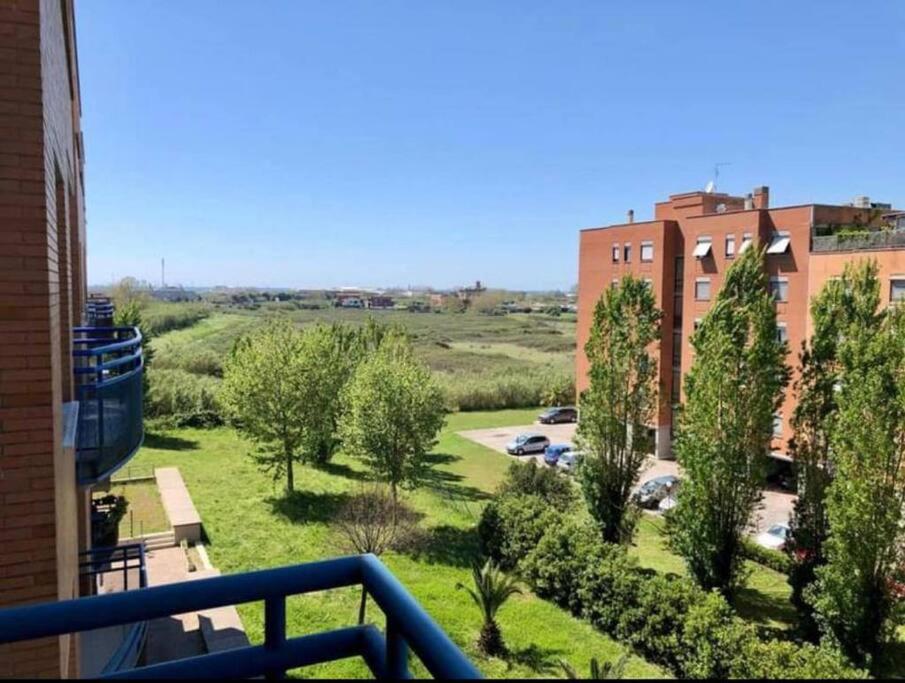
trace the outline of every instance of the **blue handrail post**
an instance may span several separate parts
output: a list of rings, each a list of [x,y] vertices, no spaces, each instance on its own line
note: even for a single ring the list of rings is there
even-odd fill
[[[265,638],[264,649],[275,653],[281,650],[286,640],[286,603],[285,596],[265,599]],[[269,670],[265,673],[265,678],[269,680],[276,680],[285,678],[285,671]]]
[[[395,618],[388,615],[386,625],[386,677],[390,680],[406,679],[410,677],[408,667],[408,645],[395,622]]]

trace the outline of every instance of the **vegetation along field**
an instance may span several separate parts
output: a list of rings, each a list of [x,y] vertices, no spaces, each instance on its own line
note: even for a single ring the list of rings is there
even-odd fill
[[[238,337],[262,326],[269,318],[284,317],[301,327],[319,323],[339,322],[362,326],[371,317],[382,323],[402,326],[412,338],[416,355],[428,364],[443,389],[448,408],[455,411],[513,408],[573,401],[574,390],[575,315],[552,316],[544,313],[497,315],[440,312],[426,313],[340,309],[300,310],[271,303],[252,310],[236,307],[207,307],[197,304],[173,304],[151,303],[142,313],[144,325],[151,337],[149,418],[164,418],[176,425],[206,425],[220,423],[217,394],[224,358]]]

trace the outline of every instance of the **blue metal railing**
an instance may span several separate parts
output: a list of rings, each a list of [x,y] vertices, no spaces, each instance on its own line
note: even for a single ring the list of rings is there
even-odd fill
[[[103,593],[127,591],[147,587],[147,575],[144,543],[94,548],[80,553],[79,574],[90,581],[92,591]],[[101,670],[90,672],[92,675],[109,674],[134,668],[139,658],[147,638],[148,628],[147,619],[136,623],[124,625],[122,632],[118,635],[119,641]],[[106,632],[103,637],[109,640],[112,636]]]
[[[77,478],[81,485],[93,484],[107,478],[126,463],[137,451],[143,441],[143,400],[142,380],[143,370],[142,337],[137,327],[80,327],[74,329],[73,350],[77,397],[80,403],[77,449]]]
[[[360,555],[274,569],[204,579],[70,601],[12,608],[0,611],[0,644],[131,623],[194,611],[264,600],[264,643],[130,670],[107,676],[113,678],[231,678],[265,676],[278,679],[289,669],[352,657],[362,657],[377,678],[408,678],[408,655],[410,647],[434,678],[477,679],[482,675],[381,562],[373,555]],[[355,626],[318,634],[288,638],[286,632],[286,599],[290,596],[356,585],[362,585],[387,617],[385,634],[372,625]]]
[[[115,308],[110,298],[106,297],[91,296],[86,303],[88,321],[90,325],[107,324],[111,324]]]

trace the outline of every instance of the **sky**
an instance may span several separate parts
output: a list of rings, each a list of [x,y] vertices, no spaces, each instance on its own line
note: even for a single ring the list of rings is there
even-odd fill
[[[859,194],[905,207],[905,2],[637,0],[316,0],[78,0],[77,24],[86,160],[89,281],[99,285],[128,275],[160,283],[160,259],[165,257],[167,284],[293,287],[461,285],[480,279],[489,286],[533,290],[571,287],[576,282],[579,229],[624,221],[628,208],[644,221],[667,195],[703,188],[720,166],[718,190],[740,195],[769,184],[772,204],[846,203]]]

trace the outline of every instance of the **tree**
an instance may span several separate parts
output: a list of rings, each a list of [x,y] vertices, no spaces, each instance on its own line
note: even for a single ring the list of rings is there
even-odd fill
[[[343,325],[335,324],[330,326],[318,325],[303,330],[299,342],[301,356],[298,367],[303,376],[302,389],[304,393],[302,407],[302,441],[300,446],[307,459],[317,463],[325,463],[329,461],[339,446],[338,429],[342,393],[356,366],[367,349],[364,339],[365,332],[353,330]]]
[[[253,457],[265,471],[271,472],[275,480],[285,475],[288,493],[294,490],[294,462],[301,462],[306,435],[307,396],[304,349],[301,334],[286,321],[278,320],[269,323],[259,330],[238,340],[224,366],[224,376],[221,389],[221,400],[242,433],[258,445]]]
[[[419,481],[427,452],[436,444],[437,435],[444,422],[444,405],[443,394],[426,367],[413,358],[410,345],[405,339],[394,334],[381,341],[379,348],[359,364],[344,393],[344,409],[339,428],[344,447],[352,455],[365,461],[376,475],[390,485],[394,502],[398,500],[397,488],[402,485],[415,486]]]
[[[141,298],[124,299],[122,304],[117,306],[114,311],[113,323],[115,327],[137,327],[142,335],[142,356],[144,368],[142,375],[142,388],[144,397],[147,398],[150,385],[148,369],[154,356],[154,349],[150,344],[152,333],[149,327],[143,322],[142,309],[143,304]]]
[[[798,402],[791,421],[794,434],[789,447],[798,471],[798,496],[790,522],[790,534],[785,548],[792,562],[789,580],[792,590],[792,601],[799,612],[801,632],[808,638],[816,640],[819,634],[812,607],[804,597],[807,587],[816,580],[816,568],[825,563],[824,545],[830,529],[826,509],[826,492],[831,480],[832,463],[830,439],[837,412],[837,385],[840,374],[838,352],[844,331],[853,325],[873,329],[878,327],[881,317],[877,315],[878,289],[876,266],[865,262],[856,267],[847,267],[841,279],[829,280],[811,303],[811,316],[814,327],[812,336],[801,348],[799,377],[795,386]]]
[[[522,593],[514,578],[503,573],[490,558],[482,565],[475,564],[472,571],[474,588],[457,583],[457,588],[466,590],[480,610],[483,619],[477,646],[481,651],[491,656],[505,653],[506,649],[496,618],[498,611],[513,595]]]
[[[648,426],[653,422],[657,401],[657,364],[649,349],[659,338],[662,313],[656,306],[652,289],[643,281],[627,275],[617,287],[607,289],[596,305],[589,340],[585,347],[590,366],[589,375],[590,385],[580,398],[581,416],[577,432],[578,447],[587,454],[578,474],[582,490],[590,512],[607,542],[619,542],[631,537],[633,516],[626,514],[629,507],[631,491],[636,482],[645,459],[654,449]]]
[[[675,450],[685,475],[674,514],[675,543],[695,580],[705,589],[717,589],[729,598],[739,579],[741,539],[754,509],[760,499],[773,426],[774,412],[779,408],[789,372],[784,363],[786,344],[778,340],[774,304],[768,292],[762,250],[748,249],[727,271],[725,282],[713,306],[691,339],[696,358],[686,378],[686,402],[680,415]]]
[[[834,475],[827,490],[826,505],[829,533],[824,545],[826,562],[815,570],[817,580],[804,594],[815,609],[815,616],[825,640],[836,646],[856,664],[876,668],[878,655],[902,616],[896,605],[895,578],[905,557],[905,400],[905,307],[899,306],[876,314],[876,305],[870,312],[880,318],[878,326],[855,320],[844,328],[838,350],[840,366],[837,394],[838,412],[832,428],[830,446]],[[874,277],[874,303],[879,305],[879,285]]]

